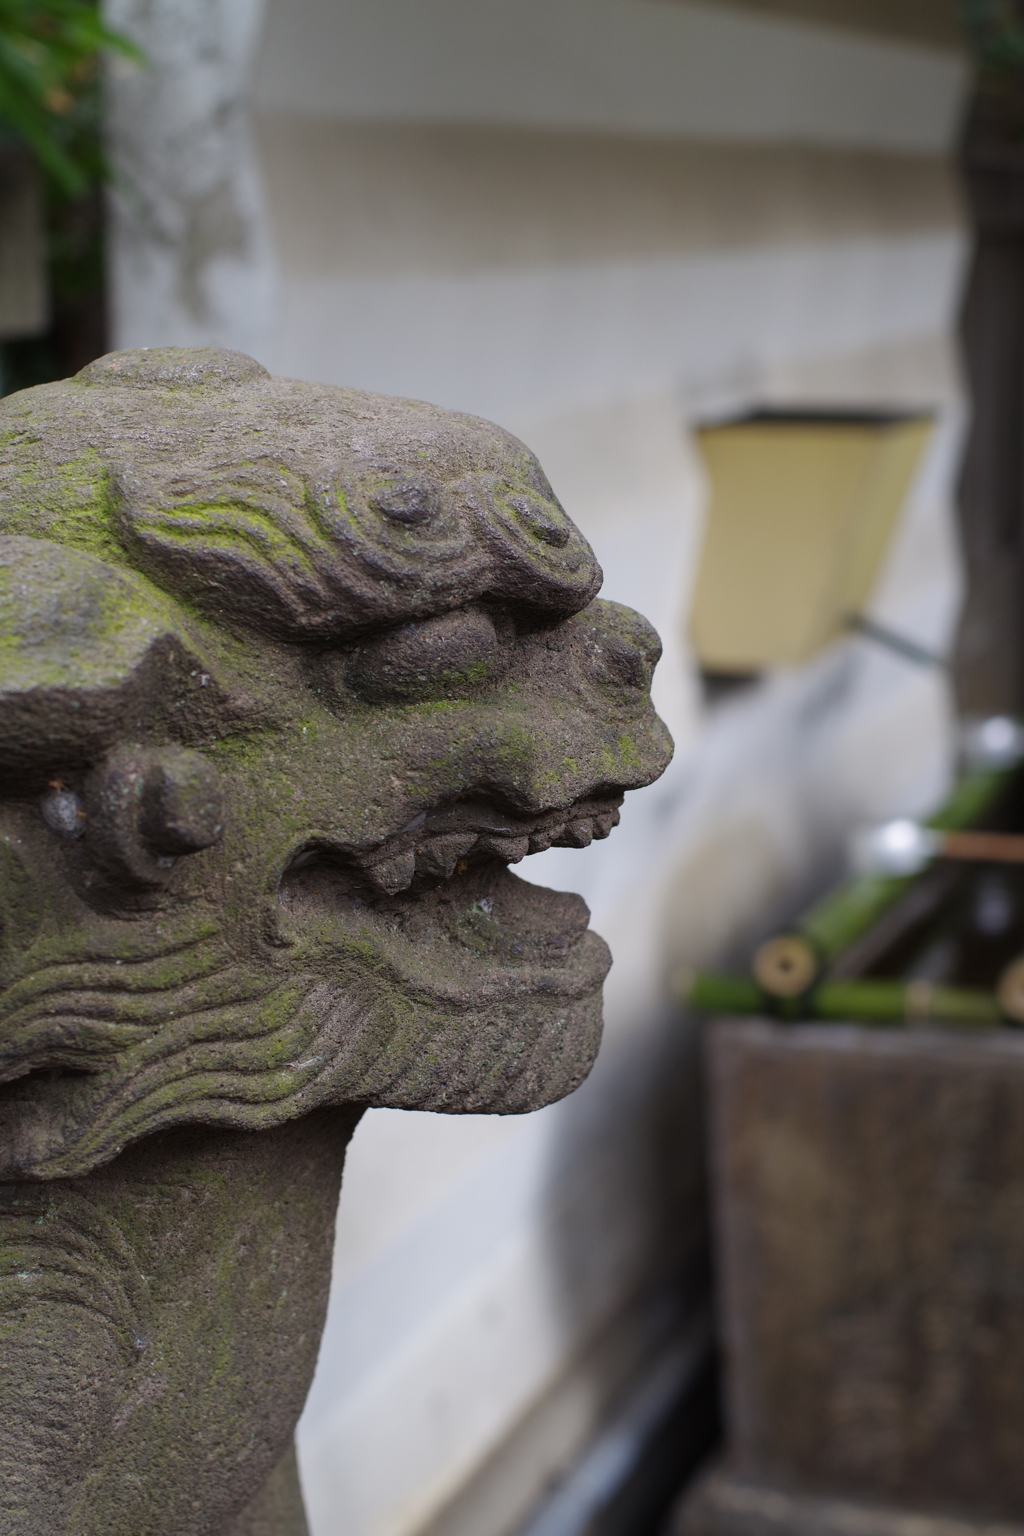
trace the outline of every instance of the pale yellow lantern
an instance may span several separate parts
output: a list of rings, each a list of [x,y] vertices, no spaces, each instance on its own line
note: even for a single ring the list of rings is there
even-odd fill
[[[697,436],[710,481],[710,502],[691,616],[692,640],[700,666],[713,672],[747,672],[802,662],[843,633],[866,605],[931,429],[931,417],[767,412],[699,429]]]

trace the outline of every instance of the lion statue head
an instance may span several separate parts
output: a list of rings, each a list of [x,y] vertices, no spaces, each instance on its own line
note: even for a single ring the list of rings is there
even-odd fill
[[[528,1111],[570,1092],[588,1072],[599,1042],[601,986],[610,960],[581,900],[521,881],[507,867],[550,845],[583,846],[610,833],[624,792],[661,774],[672,747],[648,694],[660,644],[650,626],[631,610],[595,599],[602,572],[527,448],[491,423],[422,403],[273,378],[253,360],[225,350],[156,349],[108,355],[66,382],[34,388],[0,402],[0,1178],[48,1179],[86,1173],[149,1132],[186,1122],[261,1129],[333,1103],[501,1113]]]

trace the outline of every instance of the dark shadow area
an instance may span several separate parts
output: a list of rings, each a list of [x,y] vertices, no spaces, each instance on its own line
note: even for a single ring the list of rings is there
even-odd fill
[[[761,682],[763,674],[758,671],[730,672],[701,669],[699,675],[703,700],[706,706],[711,707],[731,700],[751,690]]]
[[[71,376],[108,350],[108,313],[105,274],[104,192],[97,188],[78,198],[68,198],[52,190],[47,195],[46,222],[50,324],[43,334],[0,343],[0,396]]]
[[[643,1454],[608,1506],[585,1530],[587,1536],[668,1536],[665,1526],[677,1499],[721,1440],[721,1422],[718,1361],[716,1352],[710,1352],[707,1361],[688,1390],[674,1403],[662,1422],[653,1429]]]
[[[1024,101],[1020,59],[1011,65],[984,54],[959,149],[964,189],[974,240],[960,320],[962,355],[971,407],[971,424],[961,467],[958,499],[961,544],[967,579],[956,644],[954,679],[959,709],[968,716],[1019,712],[1024,708],[1024,649],[1021,619],[1024,585],[1024,477],[1021,473],[1020,423],[1024,400]],[[1005,6],[1003,24],[1010,30],[1022,25],[1012,6]]]
[[[622,1401],[616,1404],[575,1465],[549,1492],[519,1530],[519,1536],[668,1536],[676,1507],[692,1480],[722,1439],[719,1399],[719,1368],[708,1327],[698,1324],[688,1344],[669,1346]]]

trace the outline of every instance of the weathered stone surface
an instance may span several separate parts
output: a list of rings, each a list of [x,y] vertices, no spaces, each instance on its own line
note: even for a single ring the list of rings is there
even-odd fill
[[[157,349],[108,356],[71,379],[0,403],[0,1134],[3,1405],[5,1530],[50,1536],[294,1536],[302,1517],[287,1445],[316,1351],[342,1146],[362,1106],[523,1113],[571,1091],[589,1071],[600,1037],[600,991],[610,958],[579,899],[520,882],[506,866],[554,843],[580,847],[612,830],[623,792],[658,777],[671,746],[648,698],[658,639],[638,614],[595,599],[601,572],[526,448],[492,424],[427,405],[275,379],[235,352]]]
[[[947,1515],[922,1513],[874,1503],[797,1492],[728,1471],[716,1470],[703,1476],[691,1492],[680,1515],[671,1528],[671,1536],[1022,1536],[1024,1526],[1014,1523],[967,1520]]]
[[[1024,1038],[1004,1029],[965,1034],[723,1021],[712,1030],[709,1060],[721,1323],[725,1351],[729,1472],[691,1497],[680,1530],[748,1536],[763,1530],[940,1533],[947,1517],[975,1532],[993,1521],[1019,1522],[1024,1500]],[[822,1499],[853,1505],[854,1515],[824,1517]],[[788,1516],[770,1516],[775,1494],[797,1500]]]
[[[309,1536],[302,1498],[295,1447],[292,1441],[262,1489],[226,1527],[222,1536]]]
[[[81,1178],[0,1185],[0,1525],[6,1536],[161,1532],[240,1536],[260,1532],[259,1505],[275,1501],[273,1536],[303,1536],[294,1467],[288,1464],[237,1526],[226,1522],[260,1490],[290,1449],[293,1430],[311,1380],[327,1299],[334,1226],[344,1149],[359,1117],[359,1109],[326,1109],[259,1134],[184,1127],[146,1138],[107,1166]],[[284,1520],[288,1492],[298,1513]]]

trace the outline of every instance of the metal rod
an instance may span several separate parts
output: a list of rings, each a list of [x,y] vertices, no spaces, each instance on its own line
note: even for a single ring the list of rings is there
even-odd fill
[[[846,627],[873,641],[887,649],[916,664],[935,668],[948,669],[949,663],[946,658],[922,646],[916,642],[861,614],[852,614],[845,617],[843,622]]]

